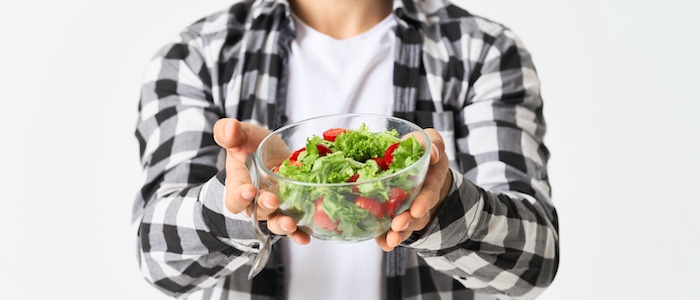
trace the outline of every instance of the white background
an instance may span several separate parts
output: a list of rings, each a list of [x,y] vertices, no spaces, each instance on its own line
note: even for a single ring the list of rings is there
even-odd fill
[[[700,150],[700,58],[700,19],[695,15],[700,9],[697,0],[638,1],[460,0],[459,5],[511,27],[531,51],[541,78],[549,131],[546,140],[552,153],[550,168],[553,196],[560,216],[561,264],[556,280],[540,299],[700,299],[697,283],[700,260],[696,255],[700,240],[698,230]],[[118,0],[1,0],[0,5],[0,159],[1,204],[0,209],[0,294],[2,299],[165,299],[141,278],[135,262],[134,233],[130,226],[131,205],[139,183],[138,145],[133,135],[141,77],[148,61],[160,46],[185,26],[207,14],[228,6],[230,1]]]

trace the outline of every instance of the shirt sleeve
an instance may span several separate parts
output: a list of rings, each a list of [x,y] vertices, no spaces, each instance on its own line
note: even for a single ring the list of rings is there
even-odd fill
[[[533,298],[539,294],[552,282],[558,267],[558,223],[555,209],[551,201],[546,166],[549,153],[543,142],[546,127],[544,121],[538,79],[528,52],[512,32],[505,30],[485,52],[483,64],[476,74],[464,105],[459,113],[460,126],[464,137],[456,139],[457,167],[452,167],[453,187],[430,225],[420,235],[415,234],[403,244],[416,250],[432,267],[451,276],[465,286],[478,292],[505,295],[514,298]]]
[[[140,267],[145,278],[166,294],[181,297],[198,289],[213,286],[218,278],[228,275],[249,261],[258,251],[256,247],[258,243],[252,231],[249,218],[244,214],[230,214],[223,206],[225,177],[223,151],[214,141],[212,129],[214,124],[223,114],[223,107],[215,102],[212,94],[211,71],[205,60],[202,43],[194,36],[185,32],[179,40],[163,48],[152,61],[147,69],[141,94],[138,119],[135,133],[140,145],[143,184],[135,200],[133,212],[133,225],[138,228],[138,248]]]

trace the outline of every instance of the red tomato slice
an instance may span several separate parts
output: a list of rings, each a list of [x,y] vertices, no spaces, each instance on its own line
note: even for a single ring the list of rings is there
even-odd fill
[[[359,177],[359,174],[356,173],[352,175],[347,181],[348,182],[356,182]]]
[[[391,145],[390,145],[385,152],[384,158],[387,166],[390,166],[393,160],[393,152],[398,148],[399,144],[400,143],[396,143]]]
[[[359,177],[359,174],[355,173],[346,181],[349,182],[356,182]],[[359,191],[358,187],[353,185],[352,187],[351,185],[351,191],[354,193],[359,193]]]
[[[388,168],[388,166],[386,162],[384,157],[378,157],[376,158],[371,158],[371,159],[376,161],[379,166],[381,170],[387,170]]]
[[[315,203],[315,212],[312,218],[313,222],[319,227],[331,231],[336,231],[338,226],[339,222],[335,222],[323,211],[322,207],[322,203],[324,200],[324,198],[318,198]]]
[[[379,200],[371,198],[367,198],[363,197],[360,196],[355,199],[354,203],[359,207],[369,211],[370,213],[371,214],[377,217],[381,217],[383,210],[382,204]]]
[[[306,150],[306,149],[307,148],[303,147],[294,152],[290,157],[290,161],[296,161],[300,153]]]
[[[316,145],[317,150],[318,148],[319,154],[320,156],[324,156],[328,154],[331,154],[332,152],[328,147],[320,143]]]
[[[347,130],[343,128],[332,128],[323,132],[323,138],[328,141],[334,142],[337,137],[339,134],[347,132]]]
[[[388,214],[390,218],[394,218],[397,211],[401,206],[405,200],[408,196],[408,192],[396,187],[390,188],[390,193],[388,201],[384,205],[385,210]]]

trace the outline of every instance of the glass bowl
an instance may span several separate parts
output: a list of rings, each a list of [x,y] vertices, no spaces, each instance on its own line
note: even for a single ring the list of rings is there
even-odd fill
[[[406,120],[390,116],[370,114],[338,114],[313,118],[287,125],[276,130],[266,137],[258,147],[254,155],[255,165],[262,189],[275,193],[280,201],[280,212],[295,219],[299,228],[314,238],[331,241],[348,242],[357,242],[371,239],[384,233],[390,228],[392,218],[407,209],[422,187],[429,165],[430,142],[426,133],[417,125]],[[295,152],[307,146],[308,139],[314,136],[322,137],[326,130],[336,128],[354,130],[364,125],[372,132],[396,131],[398,139],[404,139],[411,135],[422,145],[424,153],[405,167],[374,179],[363,180],[361,176],[354,182],[322,183],[306,182],[294,180],[277,173],[279,166]]]

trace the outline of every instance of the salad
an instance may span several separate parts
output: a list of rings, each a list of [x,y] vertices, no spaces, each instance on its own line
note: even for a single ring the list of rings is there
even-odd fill
[[[420,168],[411,168],[404,172],[400,172],[418,161],[424,153],[423,146],[412,136],[400,140],[397,130],[373,132],[363,123],[358,129],[332,128],[323,132],[322,137],[317,135],[307,138],[305,146],[295,151],[272,171],[279,175],[298,182],[313,183],[330,183],[338,185],[326,186],[295,184],[280,180],[277,193],[282,202],[280,208],[286,214],[296,219],[301,225],[310,227],[312,231],[322,231],[322,235],[340,239],[354,240],[358,237],[373,237],[381,233],[376,230],[388,230],[392,218],[410,205],[407,200],[413,198],[420,187],[416,178]]]

